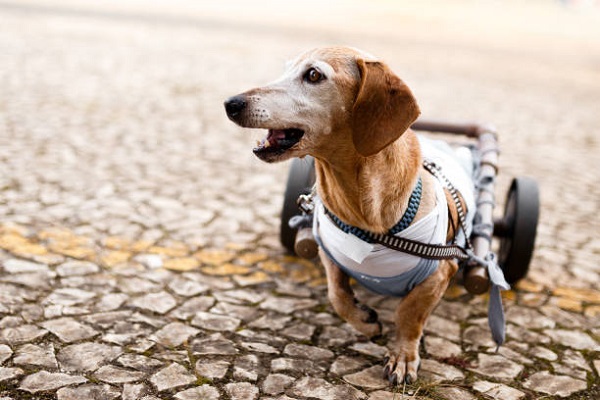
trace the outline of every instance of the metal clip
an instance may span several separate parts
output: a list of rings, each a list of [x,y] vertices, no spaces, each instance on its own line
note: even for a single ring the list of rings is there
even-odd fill
[[[304,213],[308,214],[312,214],[314,210],[314,205],[312,192],[311,194],[305,195],[300,195],[297,200],[297,204],[299,209]]]

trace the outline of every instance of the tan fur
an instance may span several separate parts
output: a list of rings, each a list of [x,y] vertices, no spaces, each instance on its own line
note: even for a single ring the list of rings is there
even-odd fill
[[[422,168],[422,160],[416,136],[409,128],[419,114],[419,108],[409,88],[384,64],[368,54],[352,48],[334,47],[318,49],[305,53],[292,62],[283,77],[269,85],[241,94],[249,101],[248,113],[236,120],[241,126],[272,129],[295,128],[303,129],[305,133],[301,141],[283,154],[270,157],[268,162],[309,155],[314,156],[318,193],[325,206],[346,223],[377,233],[385,232],[395,225],[406,209],[410,195],[419,176],[423,179],[423,196],[415,221],[426,215],[435,207],[434,178]],[[442,261],[434,273],[402,299],[396,311],[396,335],[389,352],[385,372],[390,381],[416,381],[419,362],[418,346],[426,320],[439,301],[458,267],[453,261]],[[360,332],[369,337],[381,335],[381,324],[374,319],[374,312],[356,302],[348,277],[321,252],[321,258],[327,273],[329,298],[336,312]],[[327,71],[327,80],[315,86],[304,86],[300,78],[306,69],[315,65]],[[455,229],[448,227],[449,239],[455,234]],[[456,222],[456,209],[450,211]]]

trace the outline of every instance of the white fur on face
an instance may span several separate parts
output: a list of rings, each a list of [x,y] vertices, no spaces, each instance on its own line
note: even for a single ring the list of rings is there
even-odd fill
[[[331,107],[337,104],[341,109],[339,94],[333,80],[335,72],[332,66],[323,60],[300,57],[288,64],[285,72],[280,78],[264,87],[253,90],[247,98],[249,108],[247,118],[244,122],[246,126],[255,128],[278,129],[296,128],[304,130],[307,135],[314,133],[327,133],[331,131]],[[326,78],[315,84],[309,83],[304,79],[304,75],[311,68],[317,68]]]

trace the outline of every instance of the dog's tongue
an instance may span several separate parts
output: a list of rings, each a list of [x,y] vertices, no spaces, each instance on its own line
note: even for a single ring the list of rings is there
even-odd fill
[[[284,130],[270,129],[267,138],[269,145],[277,145],[278,141],[284,139],[285,139],[286,135]]]

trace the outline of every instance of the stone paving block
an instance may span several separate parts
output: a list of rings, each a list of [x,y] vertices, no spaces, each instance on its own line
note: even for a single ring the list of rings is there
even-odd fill
[[[105,400],[116,399],[120,397],[121,393],[119,389],[109,385],[91,384],[85,384],[74,388],[68,387],[63,387],[57,391],[57,400],[80,400],[84,399],[89,400]]]
[[[190,299],[186,301],[180,306],[170,312],[169,314],[179,319],[186,320],[191,317],[195,315],[198,311],[206,311],[214,305],[215,301],[214,297],[204,296],[199,296]]]
[[[1,346],[0,344],[0,366],[5,361],[10,358],[13,353],[10,347],[2,344]]]
[[[477,399],[474,395],[467,391],[463,389],[456,387],[448,386],[450,387],[442,387],[436,388],[436,395],[440,396],[446,400],[475,400]]]
[[[299,299],[279,297],[269,297],[259,305],[261,309],[276,311],[282,314],[290,314],[296,311],[307,309],[315,306],[319,303],[317,301],[310,299]]]
[[[85,303],[96,296],[96,293],[75,288],[62,288],[54,291],[45,299],[44,304],[52,304],[66,306],[71,306],[80,304]]]
[[[566,397],[578,391],[585,389],[587,385],[585,381],[559,375],[553,375],[546,371],[542,371],[530,376],[523,384],[524,387],[539,392],[562,397]]]
[[[439,382],[452,381],[464,379],[464,375],[458,368],[429,359],[421,359],[421,367],[419,371],[419,377],[427,381],[436,383]]]
[[[47,330],[41,329],[34,325],[23,325],[13,328],[6,328],[0,331],[0,343],[4,343],[12,346],[25,343],[31,342],[41,338],[45,336],[48,332]]]
[[[260,311],[257,308],[249,306],[244,306],[226,303],[227,302],[220,302],[210,309],[211,313],[224,315],[230,317],[236,318],[244,322],[249,322],[255,320]]]
[[[53,343],[43,344],[40,345],[26,344],[20,347],[16,352],[13,362],[16,365],[25,365],[36,366],[51,370],[58,370],[58,365],[55,354],[55,349]]]
[[[248,326],[252,328],[263,329],[268,329],[277,331],[283,329],[286,325],[292,318],[288,316],[284,316],[279,314],[275,314],[271,315],[267,314],[249,323]]]
[[[150,377],[150,382],[155,386],[158,391],[164,391],[191,384],[196,381],[195,376],[189,373],[187,369],[178,363],[171,363],[170,365],[158,371]]]
[[[62,341],[66,343],[69,343],[91,338],[99,334],[99,332],[87,325],[78,322],[71,318],[62,318],[58,319],[47,321],[40,325],[55,335]]]
[[[41,264],[23,260],[15,259],[10,259],[2,262],[3,270],[11,274],[18,273],[46,272],[50,271],[48,266],[44,264]]]
[[[283,352],[286,355],[294,357],[304,358],[315,361],[332,359],[334,357],[334,353],[331,351],[326,349],[322,349],[318,347],[300,344],[291,343],[286,346]]]
[[[229,396],[231,400],[254,400],[258,398],[259,392],[257,387],[247,382],[243,382],[239,383],[229,383],[225,385],[225,391]]]
[[[356,341],[356,335],[341,328],[334,326],[325,326],[321,332],[319,336],[318,341],[319,345],[323,346],[332,347],[339,347],[348,345]]]
[[[149,338],[167,347],[177,347],[184,343],[191,337],[197,335],[200,331],[194,328],[178,322],[174,322],[166,325]]]
[[[372,342],[359,342],[354,344],[350,346],[351,349],[359,353],[373,357],[378,358],[382,358],[386,355],[387,351],[388,351],[386,347],[376,344]]]
[[[292,377],[284,374],[269,374],[265,379],[262,385],[262,392],[270,395],[274,395],[283,393],[296,379]]]
[[[169,283],[169,288],[176,294],[186,297],[191,297],[205,292],[209,290],[209,285],[204,285],[198,282],[186,279],[178,276]]]
[[[0,367],[0,382],[2,382],[16,378],[22,376],[25,372],[20,368]]]
[[[253,354],[248,354],[250,355],[239,356],[236,358],[233,369],[233,378],[237,381],[247,381],[256,382],[258,378],[259,373],[258,369],[259,365],[259,358]]]
[[[23,378],[18,389],[32,393],[36,393],[42,391],[54,390],[66,386],[83,383],[87,381],[87,379],[81,376],[62,373],[51,373],[44,371],[40,371]]]
[[[138,381],[142,379],[146,375],[142,372],[140,372],[110,365],[105,365],[97,370],[94,374],[95,378],[103,382],[114,384],[130,383]]]
[[[219,391],[215,387],[205,384],[195,388],[191,388],[177,393],[174,398],[178,400],[218,400],[220,397]]]
[[[58,352],[57,357],[60,367],[63,371],[74,372],[80,371],[85,372],[94,371],[104,364],[111,361],[120,355],[123,351],[121,347],[91,342],[69,345],[64,347]]]
[[[339,376],[358,371],[361,368],[367,364],[366,360],[358,358],[345,356],[340,356],[332,363],[330,369],[330,373]]]
[[[426,324],[424,330],[427,333],[431,333],[449,340],[457,342],[460,341],[460,327],[458,323],[453,321],[447,320],[436,315],[431,315]]]
[[[538,346],[532,349],[532,355],[535,357],[544,359],[548,361],[554,361],[558,359],[558,355],[554,352],[544,347]]]
[[[600,345],[587,334],[583,332],[558,329],[555,330],[545,330],[544,333],[551,338],[553,342],[569,347],[580,350],[586,349],[596,351],[600,351]]]
[[[193,340],[191,348],[194,355],[202,356],[203,355],[232,355],[237,354],[238,350],[237,350],[234,342],[223,337],[221,334],[217,333],[206,338]]]
[[[138,384],[131,384],[127,383],[123,385],[123,390],[121,394],[123,400],[137,400],[141,398],[148,393],[149,389],[147,385],[142,383]]]
[[[503,380],[512,380],[522,371],[524,367],[499,355],[489,355],[481,353],[478,356],[477,366],[472,368],[468,368],[469,370],[488,377]]]
[[[175,298],[168,293],[164,291],[156,293],[152,293],[139,297],[135,298],[131,301],[131,305],[137,308],[148,311],[153,312],[160,314],[164,314],[175,307],[177,304]]]
[[[270,345],[258,342],[242,342],[241,341],[240,346],[245,349],[253,352],[269,354],[279,354],[280,352],[278,349]]]
[[[493,398],[503,399],[510,400],[518,400],[525,397],[526,394],[518,390],[505,385],[500,383],[496,383],[487,381],[476,381],[473,385],[473,389],[477,391]]]
[[[199,359],[196,363],[195,368],[195,372],[199,375],[205,377],[209,379],[223,379],[229,369],[230,363],[222,360],[218,361],[210,362],[203,359]]]
[[[383,379],[383,368],[379,365],[377,365],[352,374],[346,375],[343,378],[346,382],[354,386],[358,386],[368,390],[375,389],[381,389],[385,388],[389,386],[389,382]]]
[[[290,358],[276,358],[271,360],[271,364],[270,368],[272,372],[294,372],[309,373],[313,373],[319,369],[319,367],[315,365],[315,363],[309,360],[296,359]]]
[[[100,268],[95,264],[90,262],[74,261],[68,261],[57,266],[56,271],[60,277],[65,277],[92,274],[100,272]]]
[[[460,346],[445,339],[437,337],[430,335],[425,335],[424,339],[425,341],[425,347],[428,354],[436,358],[441,359],[457,356],[462,354],[462,350]]]
[[[126,353],[117,358],[116,362],[124,367],[132,368],[138,370],[146,372],[151,372],[156,370],[164,365],[164,363],[158,360],[139,354]]]
[[[334,385],[320,378],[305,377],[295,382],[289,393],[293,396],[303,396],[321,399],[324,400],[334,400],[342,398],[350,400],[355,400],[366,399],[367,397],[364,393],[348,385]]]
[[[215,331],[233,331],[237,329],[241,322],[240,319],[215,314],[206,312],[198,312],[194,317],[191,322],[192,325],[205,329]]]

